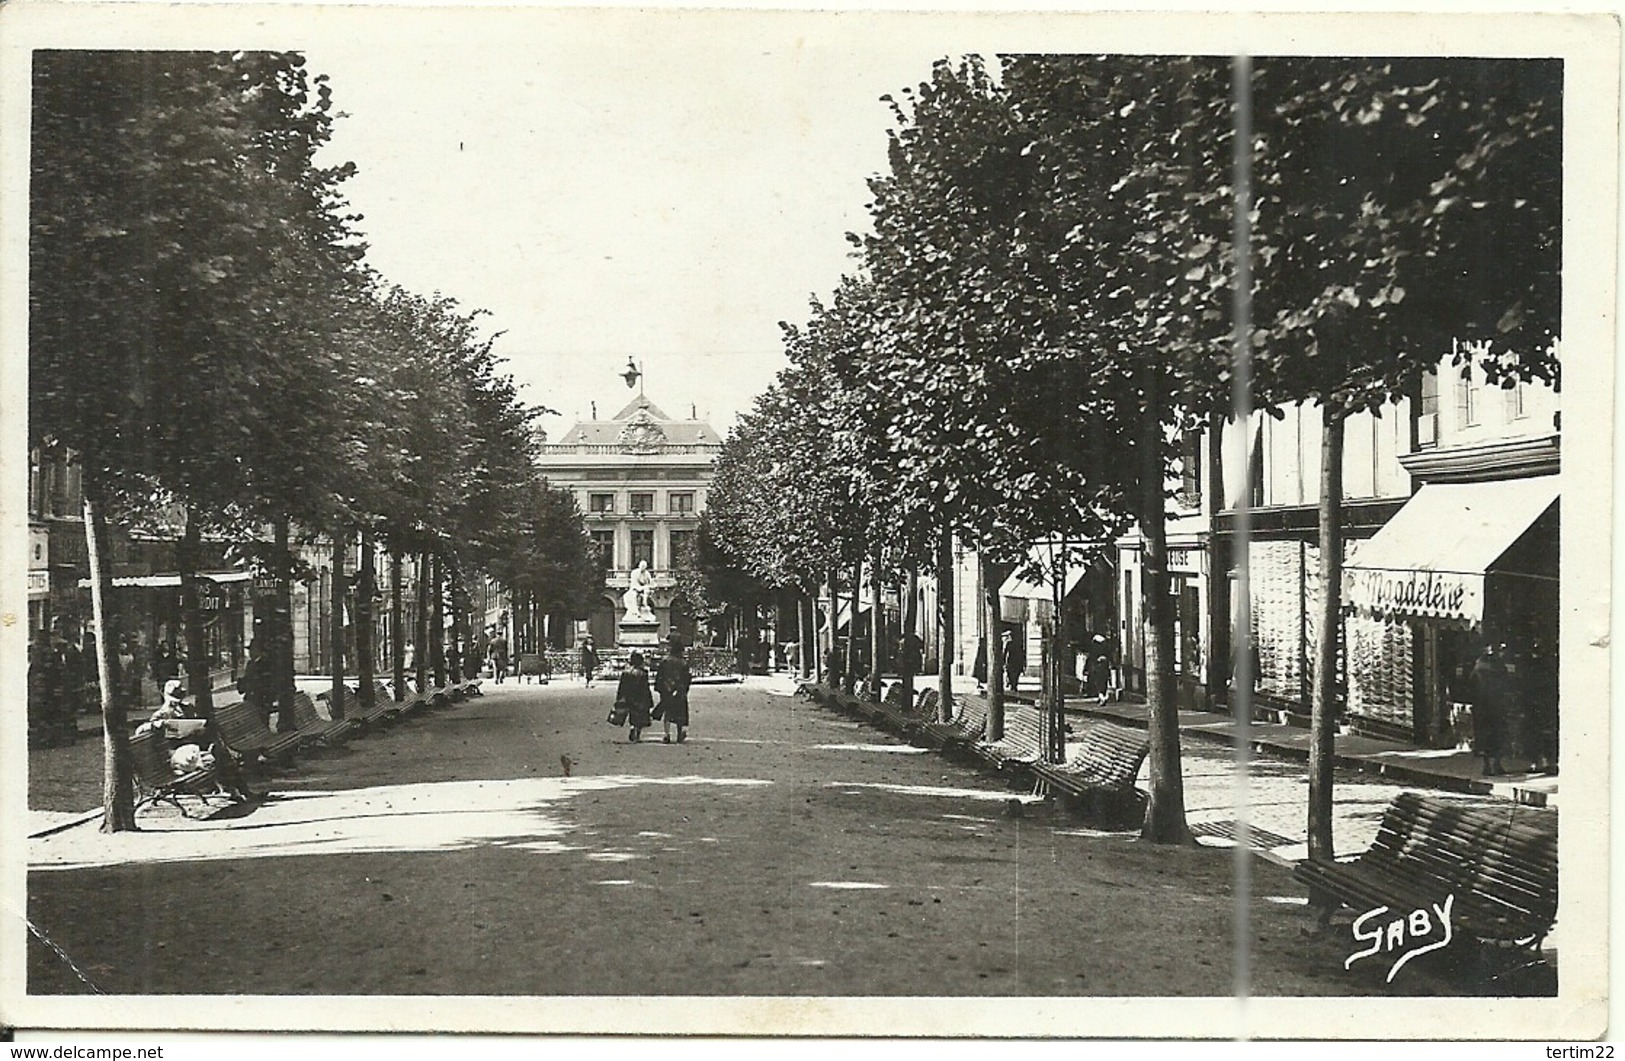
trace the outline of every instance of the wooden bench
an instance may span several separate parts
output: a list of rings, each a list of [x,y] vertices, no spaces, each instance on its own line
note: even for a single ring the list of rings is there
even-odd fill
[[[387,721],[391,721],[404,713],[404,704],[396,702],[387,687],[381,681],[374,681],[372,688],[373,704],[371,708],[365,708],[360,699],[358,690],[346,689],[346,697],[344,711],[346,718],[354,718],[364,726],[374,726]]]
[[[906,702],[904,685],[900,680],[892,683],[879,703],[865,703],[868,713],[885,727],[897,733],[907,734],[919,726],[924,720],[915,709],[914,704]]]
[[[1349,862],[1301,862],[1293,874],[1310,887],[1311,899],[1321,905],[1323,925],[1344,904],[1362,912],[1385,906],[1399,916],[1440,907],[1453,895],[1450,919],[1453,929],[1482,940],[1529,943],[1536,951],[1555,921],[1557,908],[1557,811],[1516,805],[1478,806],[1404,791],[1387,807],[1371,849]]]
[[[208,807],[210,795],[221,795],[229,801],[230,797],[225,795],[215,767],[204,767],[177,775],[170,764],[170,751],[167,740],[157,731],[147,729],[132,736],[129,743],[135,781],[141,796],[135,807],[167,801],[185,816],[190,816],[178,797],[191,794]]]
[[[214,724],[227,748],[250,764],[257,758],[278,759],[294,753],[302,742],[296,733],[275,734],[271,731],[255,709],[245,699],[220,705],[214,709]]]
[[[296,691],[293,701],[292,715],[295,728],[295,735],[299,737],[302,745],[315,744],[330,745],[356,731],[360,726],[355,720],[349,719],[332,720],[321,716],[311,698],[304,691]]]
[[[977,742],[971,749],[980,757],[1002,770],[1013,764],[1033,764],[1044,758],[1043,712],[1041,708],[1023,705],[1006,705],[1004,736],[997,742]]]
[[[1135,793],[1135,782],[1151,747],[1146,731],[1105,721],[1092,721],[1083,724],[1078,747],[1065,765],[1035,762],[1032,767],[1042,786],[1050,793],[1084,800],[1093,809],[1117,805]]]
[[[519,662],[518,676],[522,682],[539,682],[545,684],[550,681],[551,675],[546,655],[542,653],[521,653],[518,658]],[[478,694],[477,685],[474,693]]]
[[[985,731],[988,708],[988,702],[980,697],[967,697],[955,695],[954,699],[956,707],[955,716],[951,722],[934,721],[921,724],[919,732],[934,741],[942,748],[970,746],[980,739]]]

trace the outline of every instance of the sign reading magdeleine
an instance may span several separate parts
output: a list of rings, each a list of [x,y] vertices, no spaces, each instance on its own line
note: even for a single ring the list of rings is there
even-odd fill
[[[1476,624],[1482,620],[1483,592],[1483,575],[1452,572],[1371,570],[1351,568],[1345,570],[1344,587],[1345,599],[1357,608],[1372,614],[1389,614],[1456,619]]]

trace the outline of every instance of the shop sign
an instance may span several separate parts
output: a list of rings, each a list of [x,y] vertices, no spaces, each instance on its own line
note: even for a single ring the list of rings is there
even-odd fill
[[[1354,607],[1374,615],[1406,615],[1460,620],[1476,624],[1483,619],[1483,575],[1421,570],[1402,571],[1357,569],[1346,569],[1344,573],[1344,597]]]
[[[1167,568],[1200,573],[1201,568],[1201,559],[1203,550],[1199,548],[1168,548],[1167,553]]]
[[[49,570],[29,570],[28,575],[28,599],[48,598],[50,591],[50,585]]]

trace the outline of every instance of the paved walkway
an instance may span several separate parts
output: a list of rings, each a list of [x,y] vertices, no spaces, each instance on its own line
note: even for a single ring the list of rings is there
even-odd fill
[[[1523,772],[1492,779],[1483,777],[1481,760],[1467,750],[1425,748],[1349,733],[1338,733],[1334,748],[1336,765],[1389,778],[1405,784],[1450,791],[1495,796],[1543,806],[1557,806],[1558,777]],[[1277,723],[1253,722],[1248,728],[1249,747],[1303,760],[1308,759],[1310,734],[1306,728]],[[1180,733],[1234,746],[1237,722],[1229,714],[1183,710],[1179,714]],[[1066,702],[1067,713],[1114,719],[1144,727],[1148,723],[1149,708],[1143,703],[1130,701],[1101,704],[1070,696]]]

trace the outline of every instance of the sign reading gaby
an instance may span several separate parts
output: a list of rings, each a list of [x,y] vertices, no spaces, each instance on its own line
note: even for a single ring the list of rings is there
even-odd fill
[[[1374,615],[1408,615],[1454,619],[1477,623],[1482,620],[1484,576],[1476,574],[1419,570],[1405,571],[1347,568],[1344,572],[1344,596],[1346,601],[1358,609]]]

